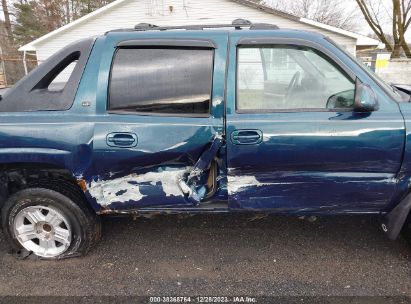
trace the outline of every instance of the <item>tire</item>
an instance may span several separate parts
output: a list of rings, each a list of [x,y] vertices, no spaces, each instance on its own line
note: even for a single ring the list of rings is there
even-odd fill
[[[43,259],[57,259],[85,255],[98,240],[101,234],[101,225],[100,220],[95,213],[90,210],[82,201],[75,201],[68,196],[54,190],[43,188],[28,188],[17,192],[9,197],[2,209],[2,225],[5,237],[9,242],[15,251],[20,252],[31,253],[36,256]]]

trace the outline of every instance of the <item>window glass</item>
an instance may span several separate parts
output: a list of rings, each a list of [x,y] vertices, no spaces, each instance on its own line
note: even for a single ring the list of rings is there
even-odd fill
[[[77,60],[75,60],[67,65],[51,82],[48,87],[49,92],[50,91],[58,91],[63,90],[75,68],[77,64]]]
[[[361,68],[387,93],[395,100],[399,102],[403,101],[403,98],[401,93],[392,85],[391,85],[384,80],[379,76],[368,66],[362,62],[357,58],[350,53],[345,50],[345,48],[344,48],[334,41],[328,38],[324,38],[331,44],[336,47],[346,55],[349,57]]]
[[[322,54],[311,48],[283,45],[276,46],[240,47],[238,51],[237,94],[237,110],[276,110],[299,109],[331,109],[352,108],[354,104],[355,83],[338,67]]]
[[[177,114],[204,114],[209,113],[212,82],[213,58],[213,50],[207,49],[167,48],[119,48],[116,53],[112,68],[109,97],[109,109],[136,112]]]

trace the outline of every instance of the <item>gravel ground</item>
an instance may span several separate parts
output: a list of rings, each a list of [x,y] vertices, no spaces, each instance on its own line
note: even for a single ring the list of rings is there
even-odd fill
[[[169,215],[149,219],[139,218],[134,221],[129,218],[104,218],[103,223],[104,236],[100,243],[85,257],[56,261],[45,261],[29,259],[19,260],[10,254],[0,232],[0,295],[163,295],[224,295],[331,296],[352,295],[365,296],[411,296],[411,248],[403,238],[391,243],[380,231],[377,222],[373,217],[355,216],[325,217],[313,221],[281,216],[272,216],[264,218],[233,214],[227,215],[199,215],[188,217]]]

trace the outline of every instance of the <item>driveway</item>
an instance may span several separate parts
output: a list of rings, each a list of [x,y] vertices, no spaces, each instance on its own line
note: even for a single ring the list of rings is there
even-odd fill
[[[103,221],[104,235],[102,240],[86,257],[69,259],[60,261],[18,260],[8,253],[2,234],[0,234],[0,295],[153,295],[157,296],[174,295],[264,295],[289,296],[319,295],[336,296],[345,295],[392,296],[411,295],[411,249],[403,238],[391,243],[380,231],[376,219],[365,216],[350,216],[302,219],[280,216],[272,216],[264,218],[232,214],[228,215],[199,215],[188,217],[169,215],[149,219],[107,218]]]

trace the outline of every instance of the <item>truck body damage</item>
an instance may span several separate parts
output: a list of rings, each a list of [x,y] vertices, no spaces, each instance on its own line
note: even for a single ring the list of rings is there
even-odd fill
[[[4,200],[14,192],[37,185],[59,189],[59,183],[65,183],[81,192],[81,196],[97,214],[138,214],[142,213],[255,211],[271,213],[316,214],[361,213],[386,215],[384,227],[391,239],[397,236],[411,209],[411,105],[406,102],[400,104],[361,67],[322,36],[295,31],[273,31],[261,30],[239,31],[199,31],[113,32],[101,37],[72,45],[40,67],[4,96],[0,105],[0,200]],[[368,85],[378,103],[374,108],[321,108],[286,108],[290,93],[281,98],[287,88],[298,86],[294,97],[312,87],[315,81],[308,72],[304,80],[302,70],[292,76],[291,84],[273,85],[265,68],[259,78],[253,76],[240,98],[239,89],[247,75],[253,75],[256,70],[239,75],[240,49],[258,49],[245,55],[259,54],[257,60],[245,60],[247,70],[251,63],[264,64],[263,56],[269,45],[281,46],[292,53],[311,50],[310,56],[320,53],[335,64],[356,92],[358,82]],[[114,90],[111,85],[127,83],[137,69],[128,69],[129,63],[138,62],[148,59],[143,72],[136,78],[140,83],[152,79],[165,82],[160,93],[147,84],[148,92],[136,95],[143,100],[138,108],[125,102],[131,100],[121,87]],[[48,87],[56,74],[71,60],[78,61],[73,75],[61,91],[50,91]],[[162,55],[171,50],[170,56],[175,56],[175,66],[165,64],[160,60],[151,68],[151,49]],[[281,99],[281,108],[252,108],[259,97],[263,106],[272,106],[273,98]],[[46,103],[30,104],[29,99],[38,100],[45,96]],[[112,107],[114,92],[119,92],[117,105]],[[191,73],[179,77],[168,77],[174,73],[186,73],[188,69]],[[239,99],[251,108],[239,109]],[[169,81],[175,78],[185,81],[176,85]],[[297,59],[296,66],[304,58],[300,53]],[[133,91],[135,82],[124,88]],[[195,60],[196,56],[203,56],[201,64]],[[24,103],[16,105],[20,98],[26,99]],[[170,90],[176,95],[165,98]],[[187,54],[187,65],[181,53]],[[206,90],[198,90],[205,82]],[[187,90],[179,95],[175,91]],[[120,68],[112,69],[117,62]],[[55,97],[57,102],[50,106]]]
[[[112,179],[92,181],[88,187],[88,191],[93,198],[103,207],[108,207],[113,203],[127,203],[132,201],[137,202],[149,195],[149,189],[143,189],[152,187],[156,188],[160,186],[166,197],[184,197],[183,193],[178,186],[178,181],[190,168],[183,168],[163,167],[155,172],[151,171],[143,174],[132,174]]]

